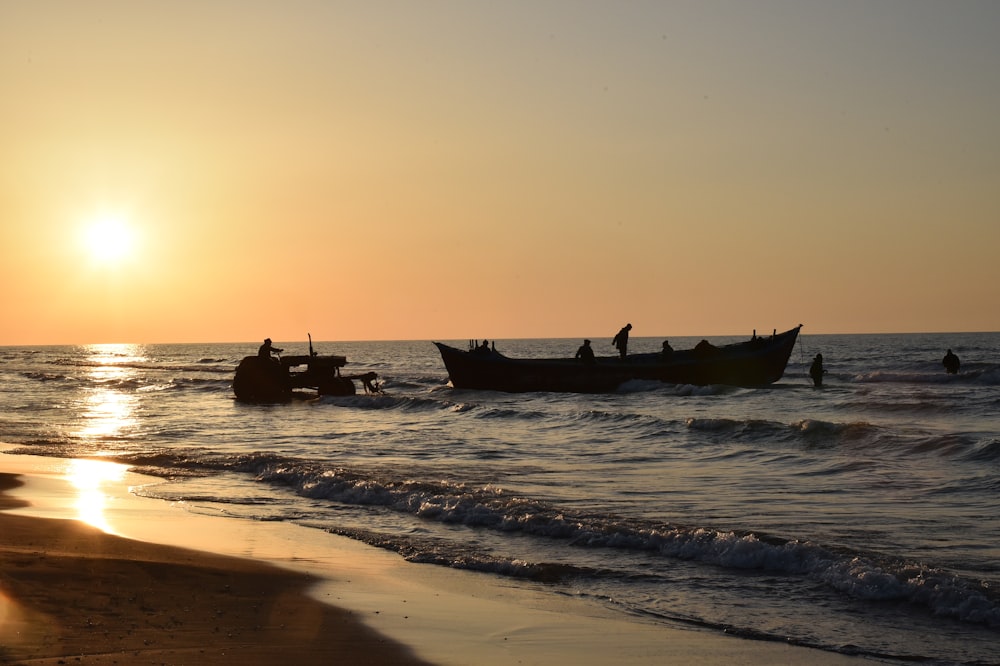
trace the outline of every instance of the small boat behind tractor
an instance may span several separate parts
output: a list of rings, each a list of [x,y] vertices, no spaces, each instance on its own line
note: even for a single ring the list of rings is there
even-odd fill
[[[272,357],[270,353],[282,351],[271,347],[268,339],[257,355],[244,357],[236,369],[233,388],[237,399],[246,402],[261,403],[289,402],[295,397],[334,396],[351,396],[357,393],[355,381],[360,381],[366,393],[382,392],[378,386],[378,375],[373,372],[351,375],[342,375],[341,370],[347,363],[346,357],[338,355],[319,355],[313,349],[310,335],[308,355],[291,355]],[[305,392],[301,389],[310,389],[316,393]]]

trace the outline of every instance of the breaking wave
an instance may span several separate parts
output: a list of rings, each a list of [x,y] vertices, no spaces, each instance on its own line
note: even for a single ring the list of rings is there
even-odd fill
[[[1000,596],[987,582],[968,579],[943,569],[879,553],[868,553],[752,531],[722,530],[706,526],[664,523],[626,518],[609,514],[595,515],[563,508],[549,502],[513,494],[496,485],[475,486],[444,480],[408,479],[349,469],[309,464],[271,454],[249,454],[233,460],[192,457],[182,459],[164,456],[133,459],[134,464],[177,469],[188,467],[193,474],[226,470],[251,475],[259,482],[288,489],[313,501],[375,507],[444,525],[454,525],[557,542],[568,548],[612,549],[650,553],[660,557],[691,561],[733,570],[757,571],[809,580],[854,599],[903,602],[941,616],[1000,629]],[[487,571],[501,575],[548,579],[594,574],[584,568],[518,561],[512,558],[473,554],[467,549],[396,534],[392,536],[357,529],[327,528],[397,552],[414,561]],[[993,440],[981,449],[994,455],[1000,444]]]

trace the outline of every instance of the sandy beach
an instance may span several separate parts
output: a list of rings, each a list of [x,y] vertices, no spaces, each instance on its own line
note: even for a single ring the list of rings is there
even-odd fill
[[[312,577],[255,561],[148,543],[109,535],[80,521],[26,517],[0,512],[0,580],[4,595],[0,601],[0,661],[31,664],[62,663],[106,664],[127,663],[211,664],[335,663],[420,664],[406,648],[380,637],[348,612],[314,600],[306,594]],[[23,483],[16,477],[0,473],[0,486],[5,492]],[[24,504],[5,496],[2,506],[7,510]]]
[[[667,627],[617,615],[606,608],[534,589],[500,584],[483,575],[407,563],[398,556],[339,537],[282,523],[258,523],[197,514],[188,508],[134,496],[128,488],[157,481],[114,466],[120,474],[95,474],[93,467],[107,464],[0,454],[0,662],[24,664],[276,664],[280,663],[437,664],[748,664],[801,663],[839,665],[867,663],[862,659],[777,643],[746,640],[700,630]]]

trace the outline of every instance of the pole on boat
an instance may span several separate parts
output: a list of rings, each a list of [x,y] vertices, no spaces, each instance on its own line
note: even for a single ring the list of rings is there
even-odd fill
[[[309,341],[309,353],[311,357],[316,355],[316,354],[313,350],[312,342],[311,337],[311,333],[307,333],[307,334]]]

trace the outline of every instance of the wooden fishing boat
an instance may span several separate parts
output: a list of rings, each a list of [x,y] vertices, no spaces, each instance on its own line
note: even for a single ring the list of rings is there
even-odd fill
[[[244,357],[237,368],[233,383],[233,389],[237,399],[247,402],[263,403],[286,402],[296,397],[313,397],[317,395],[347,396],[356,394],[355,380],[361,381],[366,393],[380,392],[377,373],[371,372],[354,375],[342,375],[341,370],[347,363],[346,357],[337,355],[320,355],[313,352],[311,338],[308,355],[288,355],[275,358],[258,355]],[[312,389],[316,393],[310,394],[299,389]]]
[[[765,386],[774,383],[782,377],[802,324],[788,331],[733,344],[714,346],[703,340],[694,349],[673,351],[668,355],[657,353],[635,354],[622,359],[618,357],[601,357],[590,363],[571,358],[529,359],[510,358],[496,351],[478,348],[467,351],[436,342],[453,387],[463,389],[494,390],[508,392],[559,392],[592,393],[613,392],[625,382],[633,380],[651,380],[674,384],[709,385],[714,384],[747,387]]]

